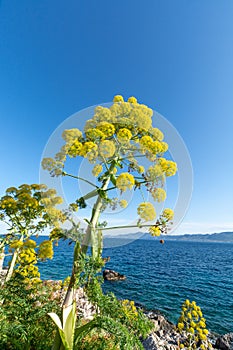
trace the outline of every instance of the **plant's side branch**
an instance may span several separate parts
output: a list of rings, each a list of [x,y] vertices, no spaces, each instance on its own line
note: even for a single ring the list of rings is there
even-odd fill
[[[67,176],[80,180],[85,182],[96,188],[98,188],[98,186],[97,186],[91,182],[81,177],[66,173],[67,172],[63,172],[62,174],[63,176]]]

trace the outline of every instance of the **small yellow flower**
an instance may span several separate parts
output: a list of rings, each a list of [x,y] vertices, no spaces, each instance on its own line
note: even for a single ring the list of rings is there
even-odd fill
[[[86,135],[87,139],[92,140],[90,141],[95,141],[104,139],[105,137],[104,133],[100,130],[95,128],[91,128],[87,130],[86,131]]]
[[[113,141],[107,140],[100,142],[99,147],[99,152],[102,157],[107,158],[112,157],[115,153],[116,149]]]
[[[65,141],[70,144],[79,139],[82,137],[82,133],[79,129],[75,128],[71,129],[68,129],[63,131],[62,136]]]
[[[164,176],[162,167],[158,164],[156,164],[154,165],[149,167],[146,173],[146,178],[147,176],[148,181],[155,182],[161,179],[163,179]]]
[[[100,130],[101,133],[103,133],[104,137],[108,137],[107,138],[112,136],[115,132],[115,128],[113,124],[106,122],[100,122],[97,126],[97,130]]]
[[[138,173],[142,174],[143,172],[144,174],[145,170],[144,166],[138,166],[137,169]]]
[[[169,177],[175,175],[177,171],[177,165],[174,161],[168,160],[167,160],[164,158],[159,158],[159,163],[161,166],[163,170],[163,171],[167,177]]]
[[[122,199],[122,201],[121,199],[119,203],[122,208],[126,208],[128,204],[128,202],[126,200]]]
[[[199,321],[199,325],[201,328],[205,328],[206,326],[205,322],[201,321]]]
[[[35,248],[37,244],[36,243],[34,240],[29,239],[25,241],[23,245],[26,247],[31,248]]]
[[[195,332],[193,328],[191,326],[187,331],[192,334],[196,333]]]
[[[131,139],[132,135],[131,131],[129,129],[125,128],[121,128],[117,133],[117,137],[118,141],[122,143],[127,142]]]
[[[133,97],[129,97],[128,100],[129,103],[136,104],[137,103],[137,99],[136,98],[132,96]]]
[[[150,232],[151,236],[160,236],[161,232],[160,228],[156,226],[151,226],[149,229],[149,234]]]
[[[151,192],[151,194],[154,200],[158,202],[162,202],[165,201],[166,197],[166,191],[164,189],[160,188],[155,188],[157,189],[153,189]]]
[[[171,209],[167,208],[163,210],[162,216],[165,218],[169,221],[171,221],[173,219],[174,215],[174,211]]]
[[[53,249],[52,242],[49,240],[45,240],[40,244],[38,253],[38,257],[43,260],[49,258],[47,259],[52,259],[53,257]]]
[[[83,147],[82,143],[77,140],[75,141],[74,141],[72,145],[70,147],[68,151],[68,155],[71,157],[75,157],[82,154],[81,153]]]
[[[185,323],[181,322],[180,323],[179,322],[177,326],[180,331],[184,329],[184,324]]]
[[[117,178],[116,183],[116,187],[119,189],[123,192],[127,190],[128,189],[132,189],[135,183],[135,179],[134,179],[133,175],[132,175],[128,173],[121,173]]]
[[[140,204],[137,209],[137,212],[141,219],[145,220],[146,221],[151,221],[155,219],[156,218],[156,214],[154,206],[149,202],[144,202]]]
[[[207,336],[204,334],[199,334],[199,338],[204,341],[207,340]]]
[[[113,101],[114,102],[124,102],[124,100],[122,96],[120,95],[115,95]]]
[[[164,136],[162,132],[157,128],[151,128],[149,131],[149,132],[152,136],[154,140],[163,141]]]
[[[18,240],[13,241],[10,245],[10,248],[15,249],[19,248],[23,246],[23,242]]]
[[[103,168],[101,164],[96,164],[93,169],[92,172],[93,176],[97,177],[103,170]]]

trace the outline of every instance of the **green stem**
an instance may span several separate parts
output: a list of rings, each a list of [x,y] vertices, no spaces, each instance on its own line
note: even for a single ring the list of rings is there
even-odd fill
[[[101,228],[101,230],[111,230],[115,229],[128,228],[139,228],[150,227],[154,225],[152,224],[147,224],[145,225],[131,225],[115,226],[111,227]]]
[[[4,245],[0,247],[0,273],[2,271],[3,267],[4,260],[5,256],[5,251],[4,253],[5,249]]]
[[[74,288],[76,280],[76,277],[79,271],[78,262],[78,258],[80,253],[86,254],[88,247],[92,242],[92,254],[95,259],[98,255],[98,251],[101,251],[100,243],[98,245],[98,241],[100,242],[100,238],[101,232],[98,231],[97,233],[100,237],[96,237],[96,229],[99,217],[101,212],[101,208],[103,203],[103,199],[99,194],[97,199],[92,211],[92,214],[89,225],[88,225],[84,239],[80,249],[80,243],[76,241],[74,252],[73,267],[70,281],[65,298],[63,305],[63,308],[68,306],[73,303],[74,295]],[[115,163],[110,166],[109,171],[109,176],[105,179],[101,188],[102,190],[106,190],[110,181],[110,176],[112,171]]]
[[[64,177],[65,176],[68,176],[74,178],[85,182],[96,188],[98,188],[98,186],[97,186],[91,182],[81,177],[66,173],[67,172],[63,172]]]
[[[11,279],[14,269],[16,262],[20,249],[21,248],[16,248],[14,252],[11,260],[9,268],[7,272],[7,274],[5,280],[7,282]],[[24,239],[24,235],[22,234],[20,238],[21,243]]]

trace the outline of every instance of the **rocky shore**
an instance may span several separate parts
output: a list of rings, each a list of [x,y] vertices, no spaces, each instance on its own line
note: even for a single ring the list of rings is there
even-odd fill
[[[179,344],[183,342],[185,334],[181,334],[176,330],[176,326],[170,322],[158,311],[152,311],[144,310],[141,305],[135,305],[141,308],[144,312],[147,317],[154,323],[154,329],[152,333],[144,340],[141,341],[145,350],[176,350],[180,349]],[[94,315],[95,311],[93,307],[89,301],[88,301],[82,288],[79,288],[76,293],[77,313],[86,319],[91,319]],[[220,350],[233,350],[233,332],[225,335],[221,336],[211,333],[208,336],[208,341],[212,344],[212,348]]]
[[[142,309],[145,314],[154,324],[154,329],[152,333],[144,340],[141,341],[145,350],[180,350],[179,344],[183,342],[185,337],[185,333],[181,334],[177,331],[176,326],[170,322],[158,311],[151,311],[145,310],[140,304],[135,304],[135,306]],[[77,313],[84,318],[89,320],[93,318],[95,310],[92,304],[88,301],[86,296],[82,288],[79,288],[76,293]],[[216,334],[210,333],[208,336],[208,342],[213,345],[208,349],[229,350],[233,350],[233,333],[226,334],[222,336]]]
[[[177,330],[175,325],[170,322],[158,311],[151,311],[145,310],[140,304],[135,304],[137,308],[141,308],[145,314],[154,324],[154,329],[148,336],[145,340],[142,340],[142,343],[145,350],[180,350],[179,344],[183,342],[185,334],[180,334]],[[77,314],[81,317],[87,320],[91,320],[95,313],[95,309],[91,303],[88,300],[83,289],[79,288],[76,292],[76,296],[75,296],[77,308]],[[210,333],[208,336],[208,340],[213,346],[208,349],[229,350],[233,350],[233,333],[229,333],[221,336],[216,334]],[[54,293],[53,298],[62,300],[65,294],[65,290],[60,288],[61,284],[61,281],[48,280],[43,282],[45,284],[49,284],[54,286]],[[1,273],[0,279],[3,279],[6,272],[4,269]],[[124,276],[118,276],[120,279]]]

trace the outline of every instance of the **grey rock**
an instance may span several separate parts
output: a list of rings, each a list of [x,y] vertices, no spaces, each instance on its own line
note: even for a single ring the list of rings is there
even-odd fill
[[[220,337],[216,340],[215,347],[216,348],[220,350],[233,350],[233,333],[229,333]]]
[[[106,280],[112,281],[125,280],[126,278],[126,276],[117,272],[113,270],[111,270],[105,269],[103,272],[103,278]]]
[[[146,339],[142,341],[143,346],[145,350],[156,350],[160,349],[158,347],[158,340],[156,339],[154,334],[150,334],[152,335],[149,335]]]

